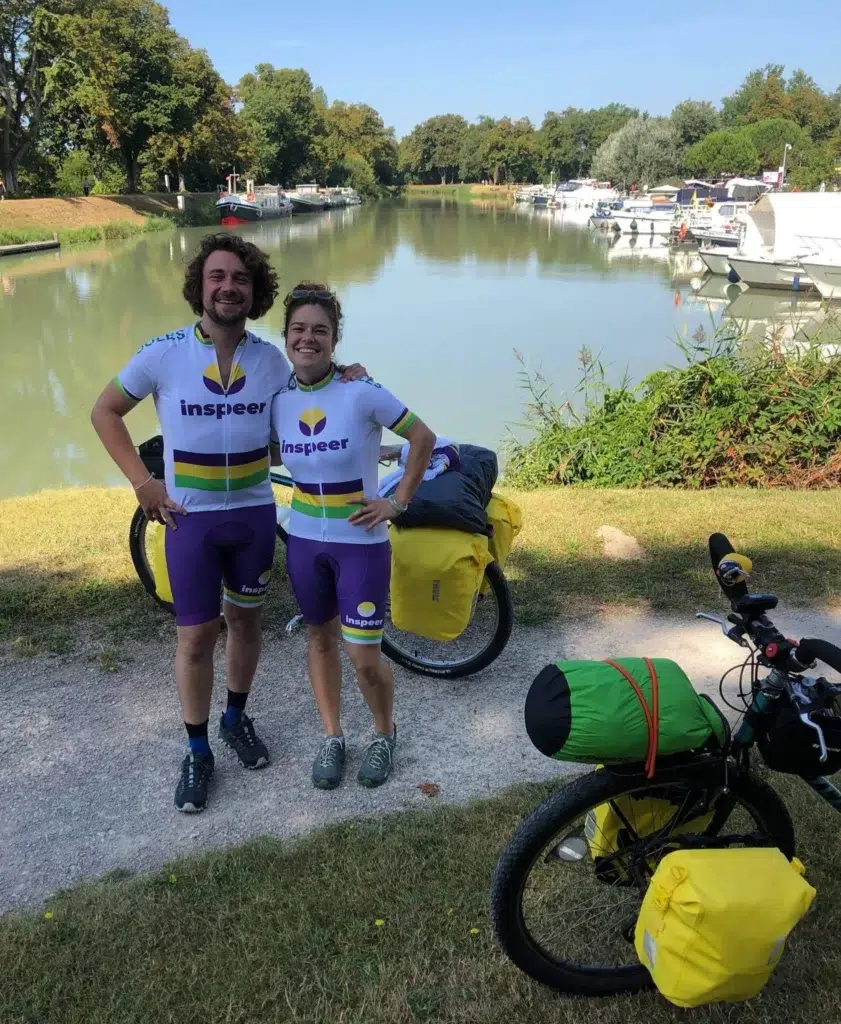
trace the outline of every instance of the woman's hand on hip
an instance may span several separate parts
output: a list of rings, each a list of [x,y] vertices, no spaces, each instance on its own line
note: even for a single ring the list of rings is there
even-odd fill
[[[396,517],[397,513],[391,503],[386,499],[379,498],[373,499],[363,498],[359,503],[361,507],[348,518],[348,522],[356,526],[364,527],[367,531],[382,523],[386,522]]]
[[[187,514],[185,509],[170,498],[163,482],[155,478],[150,478],[134,490],[140,505],[148,519],[165,525],[173,529],[178,529],[171,513]]]

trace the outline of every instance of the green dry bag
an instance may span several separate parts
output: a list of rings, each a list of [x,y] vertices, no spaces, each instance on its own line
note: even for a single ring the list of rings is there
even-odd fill
[[[676,663],[668,659],[623,658],[605,662],[580,660],[556,662],[545,667],[535,679],[525,701],[525,725],[533,745],[544,754],[558,760],[583,763],[608,764],[647,762],[653,775],[654,757],[725,744],[729,733],[726,721],[710,698],[697,693],[688,677]]]

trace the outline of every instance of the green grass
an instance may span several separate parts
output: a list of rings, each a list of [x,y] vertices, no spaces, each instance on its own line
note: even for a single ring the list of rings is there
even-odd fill
[[[175,227],[186,227],[210,225],[217,219],[213,202],[191,203],[184,212],[170,215],[146,215],[142,222],[115,221],[95,226],[82,227],[57,231],[47,228],[37,228],[14,230],[0,230],[0,245],[11,245],[50,240],[57,236],[63,246],[129,238],[139,235],[173,229]]]
[[[500,851],[521,820],[550,789],[546,785],[521,786],[499,797],[460,808],[439,806],[371,821],[337,825],[290,843],[261,838],[239,848],[172,863],[150,877],[127,878],[123,873],[55,895],[42,911],[0,919],[0,1019],[6,1024],[160,1024],[165,1022],[339,1024],[673,1024],[771,1024],[838,1020],[841,1014],[839,931],[841,911],[841,860],[837,821],[802,784],[777,776],[774,780],[793,812],[808,877],[819,893],[812,912],[799,926],[768,989],[752,1003],[687,1011],[672,1007],[655,994],[591,1001],[563,997],[528,980],[502,956],[491,933],[487,911],[490,876]]]
[[[0,230],[0,245],[12,245],[40,241],[51,240],[57,235],[62,245],[69,245],[127,238],[142,234],[171,229],[176,225],[175,219],[165,216],[152,215],[144,218],[143,222],[116,221],[96,226],[83,227],[57,231],[45,228],[37,228],[17,230]]]
[[[720,600],[709,566],[705,540],[711,532],[721,530],[755,560],[755,588],[776,592],[785,605],[827,605],[841,599],[841,530],[837,492],[731,489],[690,492],[671,490],[601,490],[571,487],[529,492],[505,490],[523,509],[524,527],[506,567],[520,624],[539,624],[557,616],[580,615],[619,605],[641,605],[659,611],[689,614],[697,608],[719,607]],[[20,654],[69,650],[76,635],[89,629],[106,645],[118,644],[125,637],[151,637],[172,626],[171,617],[157,610],[139,584],[128,553],[128,527],[136,504],[130,489],[88,489],[49,491],[0,502],[0,640],[13,644]],[[267,630],[279,633],[295,611],[285,571],[283,552],[280,548],[266,610]],[[606,559],[597,531],[601,525],[611,525],[637,538],[646,556],[637,562]]]

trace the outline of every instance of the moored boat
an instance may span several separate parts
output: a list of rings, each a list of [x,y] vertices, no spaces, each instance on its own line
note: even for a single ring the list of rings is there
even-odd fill
[[[261,206],[254,200],[249,199],[242,195],[229,193],[222,196],[215,204],[216,208],[219,212],[221,223],[226,226],[233,226],[256,222],[262,219],[263,213]]]
[[[776,258],[770,254],[734,252],[729,255],[728,262],[731,268],[746,285],[753,287],[799,291],[814,287],[813,282],[801,265],[798,258],[788,259]]]
[[[710,246],[701,246],[698,250],[698,255],[712,275],[728,276],[731,270],[729,262],[730,257],[735,254],[735,250],[729,246],[721,246],[714,245]]]
[[[832,300],[841,300],[841,258],[831,259],[825,256],[816,256],[808,258],[801,259],[800,265],[811,280],[823,299]]]

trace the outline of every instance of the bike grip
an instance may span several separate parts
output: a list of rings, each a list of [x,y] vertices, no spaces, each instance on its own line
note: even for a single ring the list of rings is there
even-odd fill
[[[734,553],[734,549],[728,538],[723,533],[714,533],[709,538],[708,544],[710,556],[714,573],[725,596],[732,601],[746,596],[748,592],[746,584],[742,582],[727,586],[718,575],[718,565],[726,555]]]
[[[827,641],[816,638],[802,638],[794,653],[800,663],[818,660],[823,662],[841,674],[841,648]]]

